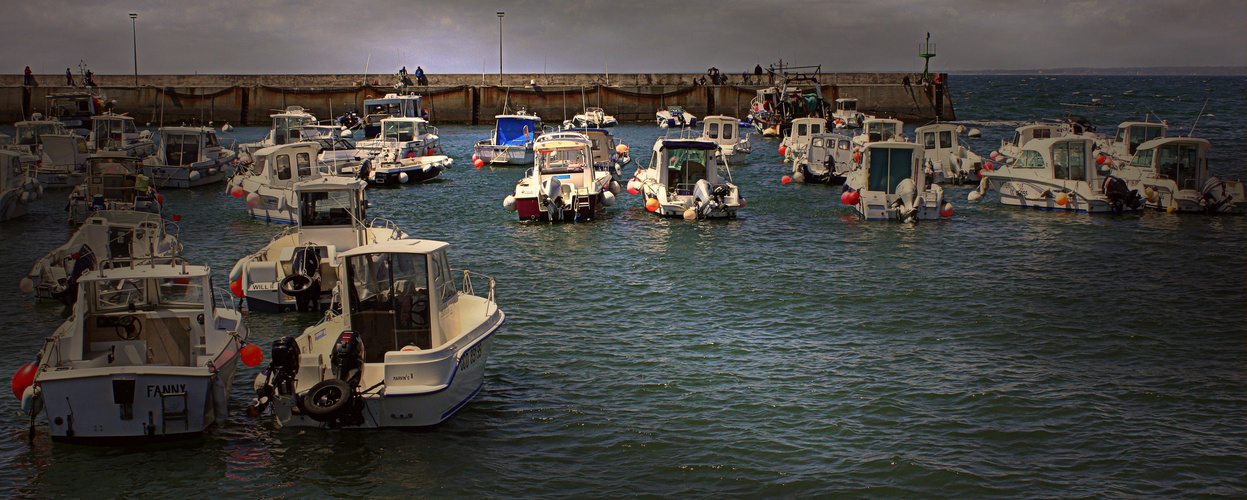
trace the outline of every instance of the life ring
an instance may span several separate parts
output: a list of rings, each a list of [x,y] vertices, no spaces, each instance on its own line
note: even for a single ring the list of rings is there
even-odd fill
[[[333,420],[347,409],[351,399],[351,387],[347,382],[336,378],[330,378],[322,381],[313,386],[302,399],[302,408],[309,417],[319,422],[328,422]]]

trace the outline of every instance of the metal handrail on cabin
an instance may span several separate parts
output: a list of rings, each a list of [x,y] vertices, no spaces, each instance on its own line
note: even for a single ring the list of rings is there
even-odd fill
[[[401,239],[402,232],[394,222],[388,219],[378,217],[371,220],[367,227],[371,228],[379,228],[392,230],[390,239]],[[399,235],[397,238],[393,235]]]
[[[494,305],[494,309],[497,310],[496,293],[496,279],[492,277],[464,269],[462,270],[463,276],[460,285],[460,292],[469,295],[476,295],[472,278],[474,275],[478,278],[488,280],[488,291],[485,297],[490,303]]]

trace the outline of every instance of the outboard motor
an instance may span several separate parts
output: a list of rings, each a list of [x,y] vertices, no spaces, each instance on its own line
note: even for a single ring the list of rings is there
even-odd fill
[[[296,309],[301,312],[305,312],[318,310],[318,301],[321,291],[319,270],[320,260],[316,247],[309,244],[295,251],[292,260],[292,274],[282,279],[279,283],[279,289],[285,294],[296,298]]]
[[[916,205],[917,197],[916,185],[912,179],[906,178],[897,185],[895,192],[897,199],[893,203],[893,207],[900,208],[897,213],[897,218],[903,221],[910,222],[915,219],[917,207]]]
[[[356,178],[360,180],[368,180],[372,170],[372,159],[368,158],[363,161],[358,168],[356,174]]]
[[[1141,198],[1137,190],[1133,190],[1129,189],[1125,181],[1119,178],[1112,176],[1108,176],[1103,185],[1103,193],[1108,199],[1113,214],[1122,214],[1126,206],[1133,210],[1138,209],[1141,205]]]
[[[542,182],[542,189],[540,197],[540,202],[546,206],[549,217],[553,220],[561,217],[560,205],[558,201],[561,193],[561,183],[558,179],[550,178]]]
[[[365,356],[365,347],[357,332],[349,330],[342,332],[334,345],[330,358],[332,371],[338,379],[345,381],[353,387],[357,387],[361,379]]]
[[[1215,176],[1208,178],[1201,190],[1201,194],[1200,203],[1208,213],[1215,213],[1220,211],[1223,206],[1233,198],[1233,196],[1227,196],[1225,182]]]
[[[288,395],[294,393],[293,385],[295,376],[299,368],[300,349],[292,336],[284,336],[274,341],[271,350],[271,356],[272,360],[269,366],[257,375],[254,385],[256,396],[252,406],[248,408],[248,413],[253,416],[261,414],[267,407],[273,397],[279,393]]]

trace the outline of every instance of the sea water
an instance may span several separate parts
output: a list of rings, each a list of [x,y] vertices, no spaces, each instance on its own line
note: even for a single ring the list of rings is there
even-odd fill
[[[269,418],[246,415],[256,368],[240,367],[233,389],[229,424],[198,439],[170,444],[96,447],[50,443],[41,417],[32,443],[16,398],[0,397],[0,493],[36,497],[564,497],[639,496],[1052,497],[1247,495],[1247,217],[1148,213],[1118,216],[1040,212],[965,201],[969,186],[947,189],[956,212],[950,219],[909,224],[860,221],[839,200],[840,188],[779,182],[790,169],[776,152],[777,141],[755,138],[754,152],[730,171],[748,202],[737,220],[693,221],[657,218],[627,193],[597,221],[560,224],[521,222],[500,207],[523,168],[472,168],[471,145],[490,134],[490,127],[443,125],[441,142],[457,164],[434,183],[368,190],[373,216],[388,218],[415,237],[450,241],[452,265],[498,278],[497,299],[509,320],[498,333],[482,392],[452,419],[432,432],[276,428]],[[1093,121],[1106,133],[1123,120],[1167,119],[1171,135],[1186,134],[1208,101],[1194,134],[1211,140],[1210,169],[1225,179],[1247,178],[1247,86],[1241,77],[954,76],[950,84],[959,121],[984,132],[968,145],[985,156],[1026,120],[1061,117],[1061,102],[1102,100]],[[7,377],[28,361],[69,311],[18,292],[18,283],[37,258],[69,238],[63,189],[32,205],[30,216],[0,224],[0,366]],[[167,217],[177,213],[188,260],[211,266],[218,287],[236,260],[262,247],[282,227],[250,219],[222,185],[164,192]],[[318,314],[256,314],[247,316],[252,341],[264,347],[317,321]],[[661,130],[648,123],[616,127],[637,162],[645,162]],[[240,128],[223,138],[258,140],[264,128]]]

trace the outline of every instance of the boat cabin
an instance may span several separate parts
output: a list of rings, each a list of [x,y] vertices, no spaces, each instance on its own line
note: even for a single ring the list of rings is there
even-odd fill
[[[558,179],[561,185],[578,189],[587,188],[594,185],[594,156],[591,142],[584,134],[577,132],[560,132],[540,137],[534,146],[535,154],[534,174],[540,182],[550,178]]]
[[[325,174],[315,163],[316,156],[319,151],[319,146],[313,142],[301,142],[299,143],[271,146],[257,150],[253,155],[254,161],[250,167],[249,171],[251,175],[259,178],[261,183],[267,184],[280,189],[288,189],[298,182],[320,178]]]
[[[740,121],[733,117],[718,115],[708,116],[703,119],[703,138],[713,141],[717,144],[726,145],[732,145],[737,143],[740,139],[739,128]]]
[[[271,114],[272,126],[268,138],[271,145],[280,145],[296,143],[304,141],[302,130],[305,126],[316,125],[316,118],[300,106],[288,106],[284,112]]]
[[[723,183],[718,174],[715,158],[718,145],[713,141],[694,139],[662,139],[657,146],[658,150],[651,158],[650,169],[657,169],[659,182],[667,187],[668,192],[680,195],[692,195],[696,183],[703,179],[714,185]]]
[[[91,130],[88,140],[90,147],[97,151],[104,150],[128,151],[138,148],[141,142],[146,143],[151,132],[146,131],[140,132],[137,128],[133,117],[108,113],[91,117]],[[152,151],[134,151],[141,155],[147,155]]]
[[[49,116],[62,122],[66,127],[76,129],[89,130],[91,117],[104,112],[106,107],[99,96],[88,92],[72,92],[72,93],[47,94]]]
[[[835,111],[837,117],[853,117],[858,111],[858,100],[855,98],[840,98],[835,101],[836,108]]]
[[[1129,166],[1149,170],[1156,178],[1172,180],[1179,190],[1201,190],[1210,176],[1207,167],[1207,151],[1210,147],[1210,143],[1206,138],[1182,137],[1166,138],[1162,137],[1139,144]]]
[[[446,255],[448,243],[424,240],[400,239],[353,249],[341,254],[345,269],[340,298],[343,312],[348,318],[347,328],[359,335],[365,349],[365,363],[384,363],[387,352],[428,350],[437,348],[454,339],[460,331],[459,296]]]
[[[1140,145],[1151,140],[1165,137],[1168,127],[1166,123],[1143,122],[1123,122],[1118,128],[1113,144],[1115,152],[1128,156],[1135,154]]]
[[[219,304],[230,309],[229,299],[213,291],[207,267],[186,265],[179,260],[173,264],[141,265],[112,268],[105,262],[102,270],[90,271],[79,280],[79,306],[74,309],[82,314],[74,326],[80,334],[60,337],[60,348],[69,367],[82,368],[117,366],[162,365],[187,367],[203,365],[205,356],[229,338],[216,324],[205,329],[203,318],[216,319],[215,309]]]
[[[387,118],[422,118],[421,97],[417,95],[403,95],[391,93],[382,98],[368,99],[364,100],[364,134],[366,138],[376,137],[381,131],[381,122]]]
[[[147,177],[142,174],[142,168],[136,158],[115,152],[101,152],[89,156],[86,160],[87,177],[84,183],[88,199],[95,200],[102,196],[102,200],[133,203],[137,194],[146,194],[148,186]]]
[[[809,163],[814,164],[827,165],[831,170],[836,170],[833,164],[848,163],[852,157],[852,138],[844,134],[832,133],[823,133],[811,137],[809,151],[807,157]]]
[[[297,222],[301,241],[314,241],[321,246],[332,245],[338,248],[352,248],[365,244],[368,233],[365,227],[366,211],[365,191],[366,181],[343,177],[329,176],[295,184],[293,188],[298,201]],[[328,255],[321,255],[323,262],[329,262]],[[344,228],[353,228],[355,231],[343,231]]]
[[[384,142],[396,142],[402,144],[413,142],[421,142],[427,139],[430,134],[430,128],[427,121],[421,118],[387,118],[381,122],[382,131],[380,136]],[[416,147],[421,144],[415,144]]]
[[[865,144],[884,141],[904,141],[903,130],[904,125],[902,121],[890,118],[869,118],[864,121],[862,126],[863,132],[861,138]]]
[[[57,120],[46,120],[38,119],[38,114],[35,119],[15,123],[15,137],[12,144],[19,147],[21,151],[35,155],[42,144],[42,137],[46,135],[65,135],[69,133],[63,123]]]
[[[0,195],[5,195],[10,192],[21,188],[29,179],[26,168],[21,161],[21,154],[16,151],[4,149],[0,149]]]
[[[1023,147],[1032,140],[1039,139],[1048,139],[1064,136],[1065,130],[1063,126],[1055,124],[1031,124],[1015,129],[1015,133],[1012,139],[1003,143],[1002,146],[1009,145],[1019,148]]]
[[[1046,139],[1038,139],[1028,142],[1017,158],[1009,167],[1019,169],[1042,169],[1042,173],[1036,177],[1058,181],[1078,181],[1085,182],[1092,186],[1099,186],[1102,178],[1110,174],[1110,166],[1106,164],[1097,164],[1094,160],[1094,140],[1089,138],[1075,137],[1058,137]]]
[[[207,127],[164,127],[159,129],[160,137],[157,153],[165,166],[188,166],[205,160],[214,160],[221,155],[222,149],[215,130]]]
[[[785,142],[791,147],[795,146],[799,149],[804,149],[804,146],[808,145],[810,137],[815,134],[823,133],[826,129],[827,123],[825,119],[817,117],[807,117],[805,118],[796,118],[791,121],[791,128],[786,133]]]
[[[895,194],[899,184],[906,179],[912,179],[915,185],[916,192],[921,193],[929,187],[923,170],[924,150],[920,144],[894,141],[886,141],[868,144],[863,149],[862,164],[865,168],[865,185],[867,190],[889,194]]]

